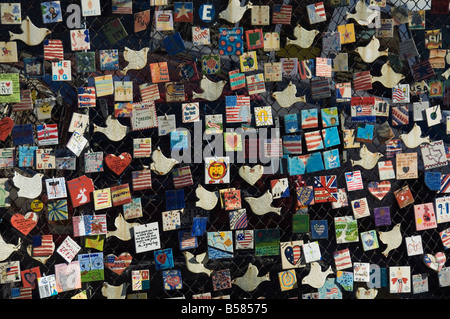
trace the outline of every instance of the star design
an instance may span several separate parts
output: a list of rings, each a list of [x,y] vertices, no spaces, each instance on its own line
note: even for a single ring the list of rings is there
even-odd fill
[[[189,19],[189,15],[188,14],[189,10],[187,9],[186,8],[184,2],[182,6],[178,11],[178,13],[176,18],[179,19],[180,19],[184,16],[186,16],[187,19]]]

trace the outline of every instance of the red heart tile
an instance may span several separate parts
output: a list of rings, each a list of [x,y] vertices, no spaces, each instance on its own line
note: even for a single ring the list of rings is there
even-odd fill
[[[15,214],[12,216],[10,221],[12,226],[17,229],[26,236],[36,225],[38,221],[38,216],[36,213],[32,212],[28,212],[27,214],[23,215],[19,213]]]
[[[109,169],[113,171],[115,174],[119,175],[130,165],[132,158],[130,154],[126,152],[125,152],[118,156],[117,156],[113,154],[108,154],[105,159],[105,162]]]
[[[132,256],[128,253],[126,252],[124,253],[123,253],[117,257],[116,255],[112,254],[107,255],[106,258],[105,266],[111,270],[112,271],[119,275],[130,265],[132,260]]]
[[[368,186],[368,189],[371,194],[377,198],[377,199],[382,200],[390,190],[391,189],[391,185],[389,181],[384,181],[380,182],[370,182]]]
[[[9,117],[5,117],[0,120],[0,140],[3,141],[6,139],[12,130],[14,126],[14,121]]]

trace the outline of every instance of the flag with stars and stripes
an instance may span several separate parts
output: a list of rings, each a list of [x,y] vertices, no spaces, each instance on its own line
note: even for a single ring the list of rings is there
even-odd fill
[[[132,186],[134,191],[139,190],[151,189],[152,185],[151,180],[151,170],[149,169],[143,169],[145,170],[137,171],[133,171],[132,174]]]
[[[357,170],[358,171],[350,172],[345,172],[345,177],[347,186],[347,190],[350,191],[359,190],[363,189],[363,184],[362,180],[361,171]]]
[[[328,175],[326,176],[314,176],[314,195],[315,203],[336,202],[338,194],[337,189],[337,179],[336,175]]]
[[[279,4],[275,4],[273,5],[272,24],[285,24],[290,25],[291,23],[292,7],[292,5]]]
[[[64,58],[63,42],[59,39],[46,39],[43,44],[44,48],[44,60],[48,60],[52,61],[59,60],[63,60]]]

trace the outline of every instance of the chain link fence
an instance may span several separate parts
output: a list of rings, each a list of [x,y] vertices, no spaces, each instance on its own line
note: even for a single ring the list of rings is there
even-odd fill
[[[181,270],[183,288],[175,290],[165,290],[161,271],[156,270],[153,252],[135,254],[134,240],[122,241],[115,237],[105,238],[103,256],[128,252],[134,257],[130,265],[120,276],[105,268],[105,280],[83,283],[82,290],[87,290],[87,297],[94,299],[103,298],[102,289],[105,282],[114,286],[127,284],[127,295],[133,294],[130,284],[132,270],[150,269],[150,289],[144,291],[149,299],[180,297],[191,298],[196,294],[211,292],[213,297],[229,296],[233,299],[256,298],[280,299],[295,298],[318,290],[300,282],[309,273],[310,265],[294,269],[299,283],[297,288],[281,292],[278,273],[282,271],[281,256],[257,257],[253,249],[233,251],[233,258],[209,260],[205,266],[215,272],[229,268],[232,279],[242,276],[250,263],[256,265],[260,275],[269,274],[270,281],[261,283],[254,291],[247,292],[234,285],[229,289],[214,291],[211,277],[187,271],[185,258],[181,250],[177,231],[160,231],[161,248],[172,248],[175,268]],[[65,54],[64,58],[72,61],[72,81],[53,82],[50,76],[52,67],[46,62],[44,78],[30,78],[25,76],[22,59],[29,56],[43,57],[42,44],[32,48],[18,41],[19,63],[1,65],[2,73],[20,73],[22,89],[28,88],[36,92],[36,98],[56,97],[58,101],[47,124],[54,123],[58,125],[59,141],[58,149],[64,149],[70,135],[67,131],[73,112],[89,114],[90,123],[103,126],[106,116],[114,113],[114,95],[98,98],[96,108],[80,109],[77,105],[77,87],[93,86],[93,77],[100,75],[112,74],[117,81],[134,81],[134,103],[140,100],[139,84],[151,83],[150,69],[132,70],[123,76],[119,70],[103,71],[97,65],[96,73],[78,73],[75,55],[70,49],[69,29],[66,22],[71,13],[65,10],[70,3],[62,0],[63,22],[44,25],[53,32],[47,38],[63,40]],[[90,33],[92,53],[105,49],[119,49],[121,70],[126,64],[122,54],[125,47],[136,50],[149,46],[148,63],[167,61],[171,77],[176,78],[177,67],[184,62],[194,61],[199,68],[201,56],[218,52],[218,28],[235,26],[216,19],[210,26],[211,45],[193,46],[191,26],[205,24],[197,18],[200,1],[194,1],[194,23],[174,23],[174,31],[180,32],[187,50],[174,56],[168,56],[161,40],[173,32],[157,32],[152,24],[143,32],[134,33],[134,19],[132,15],[113,15],[110,1],[101,1],[102,16],[82,18]],[[428,274],[429,292],[417,294],[391,294],[388,287],[381,287],[377,298],[447,298],[450,288],[439,286],[438,274],[425,266],[421,255],[407,256],[405,241],[386,257],[382,255],[385,245],[381,243],[378,249],[364,251],[361,241],[344,244],[336,244],[334,217],[353,215],[350,206],[332,209],[330,203],[312,205],[302,210],[312,220],[326,220],[328,224],[328,239],[317,239],[322,257],[320,263],[324,269],[331,265],[335,269],[333,252],[346,248],[350,250],[352,261],[376,264],[383,268],[398,266],[410,266],[411,274]],[[419,155],[419,178],[409,180],[391,180],[391,191],[381,200],[376,199],[367,192],[368,182],[379,181],[378,171],[361,169],[364,190],[348,192],[348,202],[366,196],[371,212],[377,207],[390,207],[391,225],[375,227],[373,216],[358,219],[358,233],[375,229],[385,232],[400,222],[403,237],[422,235],[423,252],[434,254],[444,250],[439,232],[446,229],[447,224],[438,224],[436,229],[416,231],[414,219],[414,206],[399,207],[392,192],[406,185],[410,186],[416,204],[433,202],[436,195],[424,183],[424,169]],[[406,24],[395,26],[393,37],[380,38],[380,50],[389,49],[389,56],[382,57],[371,63],[364,63],[354,49],[368,43],[372,29],[355,24],[356,42],[342,45],[342,52],[348,52],[349,71],[335,73],[330,84],[331,91],[340,78],[352,81],[355,72],[370,70],[372,75],[379,75],[381,67],[388,59],[405,77],[402,83],[414,83],[411,65],[428,57],[423,30],[409,30]],[[47,202],[45,190],[40,198],[45,204],[35,228],[26,237],[12,227],[9,221],[12,215],[19,212],[23,214],[30,210],[31,201],[17,196],[17,189],[10,182],[9,189],[10,207],[1,208],[0,232],[6,243],[17,243],[18,239],[22,240],[21,249],[13,253],[8,260],[19,260],[22,270],[39,266],[42,274],[53,274],[55,265],[66,262],[56,251],[44,265],[29,256],[25,248],[32,243],[32,235],[52,234],[57,248],[67,236],[73,236],[72,217],[96,213],[90,204],[74,208],[69,204],[69,220],[65,222],[50,222],[47,218]],[[93,179],[96,190],[131,182],[131,172],[150,165],[152,158],[133,158],[131,164],[119,177],[111,173],[106,166],[104,173],[84,173],[84,152],[93,151],[118,155],[124,152],[132,153],[133,138],[151,137],[153,150],[159,146],[165,155],[171,154],[169,135],[159,136],[157,128],[129,132],[120,142],[112,142],[99,133],[94,133],[91,124],[84,137],[89,139],[89,145],[77,159],[76,170],[39,170],[48,178],[64,176],[66,181],[85,175]],[[298,240],[312,241],[310,232],[295,233],[292,228],[293,215],[297,213],[296,186],[299,177],[278,171],[264,176],[254,186],[250,186],[238,175],[239,163],[232,163],[230,184],[224,185],[207,185],[208,190],[215,191],[228,187],[241,190],[242,197],[251,196],[259,197],[270,189],[270,180],[282,177],[289,177],[290,197],[275,200],[274,205],[281,208],[281,215],[269,214],[257,217],[243,200],[243,207],[247,209],[248,229],[278,229],[280,243]],[[356,128],[356,124],[351,120],[349,103],[336,103],[333,91],[330,98],[314,99],[311,94],[311,79],[285,78],[280,82],[266,82],[266,92],[251,96],[251,106],[271,106],[274,118],[283,133],[283,115],[307,109],[337,106],[342,117],[339,129],[342,142],[342,128]],[[264,63],[275,62],[288,55],[303,60],[321,56],[322,36],[317,36],[309,50],[291,46],[287,51],[286,38],[294,38],[294,28],[298,23],[308,29],[316,29],[321,33],[336,30],[336,26],[346,23],[346,12],[354,12],[355,3],[335,7],[328,1],[324,1],[327,21],[310,26],[305,7],[315,1],[287,1],[283,3],[292,5],[291,25],[262,25],[263,32],[279,32],[281,43],[279,51],[269,52],[257,48],[258,72],[264,69]],[[193,216],[207,216],[207,232],[230,230],[228,212],[218,207],[207,212],[195,206],[197,185],[204,184],[204,163],[182,163],[190,167],[194,184],[184,188],[186,217],[184,229],[190,229]],[[152,190],[132,191],[132,197],[141,197],[144,216],[131,221],[143,224],[158,222],[161,226],[162,212],[166,211],[165,192],[174,189],[171,173],[160,177],[152,173]],[[350,161],[359,159],[359,149],[345,149],[340,144],[341,167],[300,176],[307,185],[314,185],[314,175],[336,175],[338,188],[346,188],[345,173],[355,170]],[[298,87],[298,95],[305,95],[307,103],[298,103],[289,108],[282,108],[270,94],[285,88],[290,80]],[[194,124],[181,123],[181,103],[166,103],[164,85],[160,84],[161,99],[156,102],[157,115],[176,114],[178,127],[186,128],[194,137]],[[202,120],[207,114],[225,114],[225,95],[247,95],[246,88],[232,92],[227,84],[220,98],[213,102],[199,100]],[[102,31],[104,25],[118,18],[129,34],[112,45]],[[447,47],[448,15],[436,15],[426,11],[426,28],[443,30],[443,48]],[[41,124],[34,111],[13,112],[10,104],[2,104],[3,115],[12,117],[16,123]],[[228,72],[239,68],[239,57],[221,55],[221,73],[210,77],[213,81],[228,80]],[[22,1],[22,17],[29,16],[36,25],[43,26],[38,1]],[[425,121],[417,122],[426,136],[449,143],[444,124],[428,127]],[[399,53],[399,43],[413,37],[420,55],[406,60]],[[391,98],[392,91],[375,82],[371,90],[353,92],[353,96],[364,95]],[[101,211],[107,214],[107,230],[115,230],[115,218],[124,211],[121,205]],[[193,92],[200,92],[199,81],[184,82],[186,101],[191,101]],[[364,143],[370,151],[386,154],[386,146],[375,137],[371,143]],[[391,126],[396,137],[411,130],[414,124],[411,111],[408,125]],[[155,7],[149,7],[149,1],[133,1],[133,13],[151,9],[153,21]],[[198,247],[189,251],[196,255],[207,251],[207,237],[198,236]],[[20,170],[16,164],[14,169],[4,169],[1,176],[11,180],[15,171],[32,174],[34,170]],[[254,30],[248,10],[236,26]],[[2,284],[2,298],[10,298],[11,287],[19,287],[20,283]],[[344,299],[354,299],[357,286],[367,287],[366,283],[355,282],[354,291],[343,291]],[[9,40],[7,30],[20,33],[19,26],[3,26],[2,41]],[[85,237],[73,237],[81,247],[80,253],[96,252],[84,246]],[[389,2],[381,11],[381,19],[390,18],[390,9],[393,4]],[[81,290],[76,290],[60,293],[53,298],[71,298]],[[212,1],[217,13],[226,8],[226,1]],[[253,5],[268,5],[272,12],[273,5],[282,2],[258,0]],[[446,109],[447,105],[442,98],[430,100],[431,104]],[[411,102],[428,99],[427,93],[420,96],[412,96],[408,107],[412,111]],[[11,135],[1,144],[2,148],[15,147]],[[410,10],[430,9],[417,2]],[[420,148],[408,149],[403,144],[402,152],[420,152]],[[122,124],[130,126],[129,118],[118,118]],[[434,170],[448,174],[448,165]],[[378,117],[375,130],[387,119]],[[226,123],[224,128],[236,128],[240,125]],[[209,147],[208,141],[202,140],[202,150]],[[172,2],[163,9],[173,10]],[[40,298],[35,288],[33,297]],[[437,72],[436,79],[444,79]],[[196,156],[194,148],[192,158]]]

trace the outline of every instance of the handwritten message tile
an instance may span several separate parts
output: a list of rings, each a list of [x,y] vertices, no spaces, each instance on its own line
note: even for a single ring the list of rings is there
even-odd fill
[[[146,252],[158,249],[161,247],[160,242],[158,222],[155,222],[137,226],[134,227],[134,236],[136,253]]]

